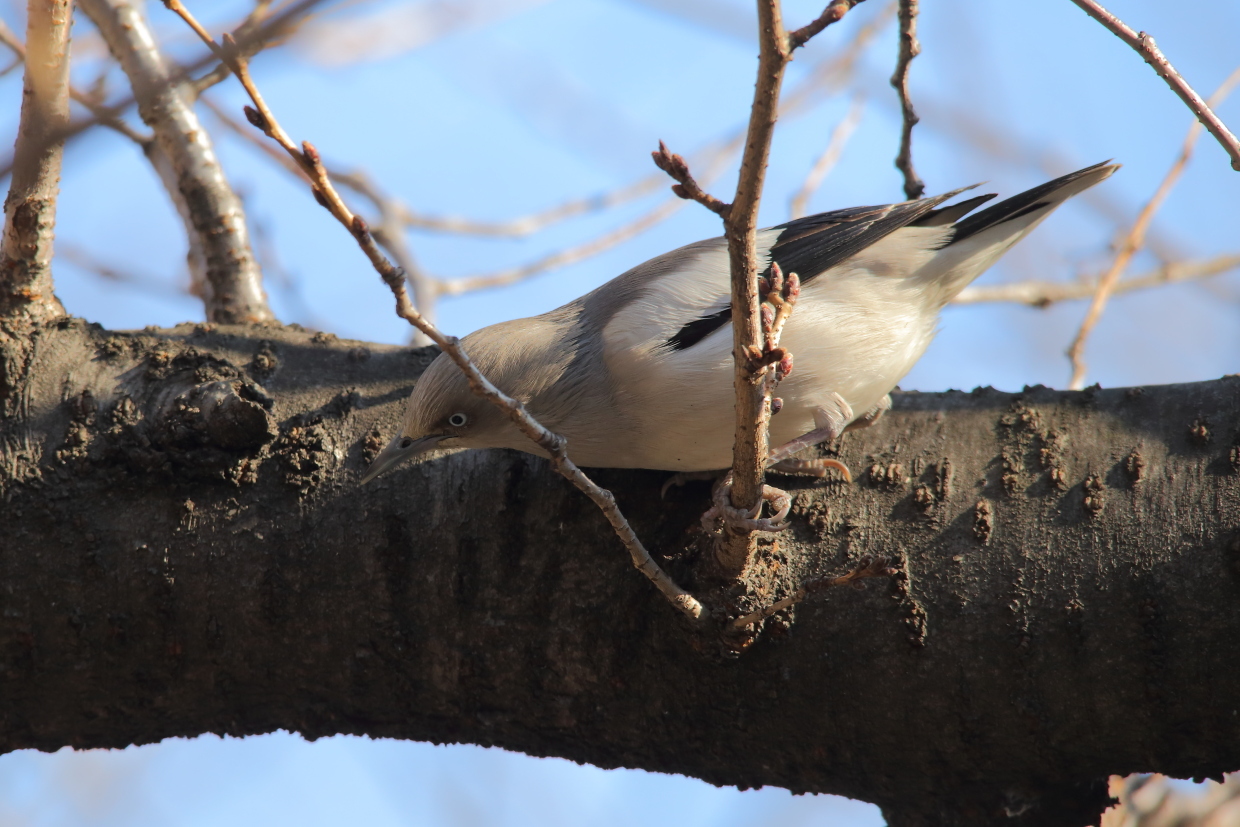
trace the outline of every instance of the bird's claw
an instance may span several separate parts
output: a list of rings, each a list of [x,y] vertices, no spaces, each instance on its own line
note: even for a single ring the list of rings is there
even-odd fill
[[[769,470],[781,474],[793,476],[806,476],[820,478],[826,477],[829,469],[833,469],[839,472],[846,482],[852,483],[851,472],[847,465],[840,461],[828,458],[822,458],[811,460],[804,460],[789,458],[777,462],[770,466]]]
[[[712,495],[713,505],[701,517],[703,528],[708,532],[714,532],[721,524],[740,532],[780,532],[788,526],[787,517],[791,509],[792,499],[786,492],[772,486],[763,485],[761,498],[754,508],[749,510],[733,507],[730,496],[732,475],[730,472],[716,484]],[[764,503],[768,503],[774,513],[768,518],[759,518]]]

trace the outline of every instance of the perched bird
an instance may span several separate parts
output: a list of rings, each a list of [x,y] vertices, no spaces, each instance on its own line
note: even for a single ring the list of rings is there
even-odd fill
[[[686,472],[726,469],[732,462],[734,405],[729,263],[725,240],[717,238],[691,244],[647,261],[563,307],[538,316],[499,323],[465,336],[462,346],[485,376],[521,403],[547,428],[566,437],[569,457],[580,466],[661,469]],[[949,206],[940,206],[965,190],[923,200],[821,213],[758,232],[758,257],[799,275],[802,293],[779,342],[795,357],[795,368],[777,388],[783,409],[771,419],[770,445],[786,447],[781,456],[881,415],[889,392],[922,355],[935,333],[940,309],[1064,201],[1107,178],[1119,167],[1106,162],[1066,175],[970,215],[993,195],[976,196]],[[504,448],[540,452],[497,408],[472,393],[464,377],[446,355],[440,355],[419,379],[410,396],[400,432],[375,459],[363,483],[407,459],[435,448]]]

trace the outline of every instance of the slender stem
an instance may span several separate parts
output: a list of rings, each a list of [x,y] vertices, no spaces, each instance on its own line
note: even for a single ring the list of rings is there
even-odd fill
[[[1178,72],[1158,48],[1152,36],[1144,32],[1136,32],[1094,0],[1072,0],[1076,5],[1139,53],[1154,70],[1183,101],[1230,156],[1232,168],[1240,172],[1240,141],[1221,120],[1212,109]]]
[[[900,26],[899,51],[896,69],[890,81],[898,94],[901,106],[902,124],[900,146],[895,165],[902,173],[904,180],[904,191],[908,201],[921,198],[925,190],[924,183],[917,174],[913,165],[911,145],[913,127],[920,121],[910,98],[908,83],[910,67],[913,59],[920,53],[920,45],[916,36],[916,25],[919,8],[917,0],[899,0],[899,22]]]
[[[1179,154],[1152,197],[1145,205],[1123,240],[1111,266],[1099,280],[1091,304],[1083,321],[1067,352],[1073,368],[1069,388],[1078,389],[1083,388],[1086,371],[1084,356],[1085,343],[1098,321],[1120,277],[1133,257],[1142,247],[1147,230],[1156,212],[1175,185],[1191,157],[1194,147],[1201,133],[1202,124],[1199,120],[1190,126]],[[1210,102],[1216,105],[1223,100],[1240,81],[1240,69],[1236,69],[1211,96]]]
[[[864,96],[857,95],[844,119],[837,124],[829,137],[827,146],[812,167],[801,187],[790,200],[790,217],[794,219],[806,214],[809,200],[819,188],[826,177],[837,164],[849,140],[859,124],[865,108]]]
[[[1025,281],[989,286],[970,286],[957,295],[951,303],[959,305],[1007,302],[1043,308],[1058,302],[1086,299],[1095,296],[1098,284],[1097,279],[1075,282]],[[1204,260],[1171,262],[1142,275],[1120,280],[1111,288],[1112,295],[1153,288],[1184,281],[1207,278],[1240,269],[1240,254],[1230,254]]]

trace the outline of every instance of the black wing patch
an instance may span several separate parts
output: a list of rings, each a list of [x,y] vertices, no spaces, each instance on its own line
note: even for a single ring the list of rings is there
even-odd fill
[[[771,248],[770,255],[786,273],[796,272],[804,286],[826,271],[902,227],[913,224],[933,211],[938,205],[972,187],[968,187],[933,198],[891,205],[849,208],[801,218],[773,228],[782,231]],[[673,350],[683,350],[693,346],[730,321],[731,305],[688,323],[666,341],[665,346]]]
[[[677,333],[667,340],[666,345],[673,350],[683,350],[695,345],[715,330],[730,322],[731,314],[731,309],[730,305],[717,312],[692,321],[680,329]]]

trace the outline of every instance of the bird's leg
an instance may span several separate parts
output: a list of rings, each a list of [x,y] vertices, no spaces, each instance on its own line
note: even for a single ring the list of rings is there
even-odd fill
[[[887,394],[872,408],[860,417],[846,426],[844,430],[845,433],[871,426],[889,410],[892,406],[891,394]]]
[[[807,474],[820,477],[825,475],[826,469],[833,468],[841,472],[851,482],[851,473],[844,463],[826,458],[815,460],[792,460],[792,455],[809,446],[834,439],[844,432],[846,425],[853,417],[852,407],[839,394],[833,394],[834,410],[823,407],[816,408],[814,415],[816,428],[770,451],[767,467],[780,473]]]

